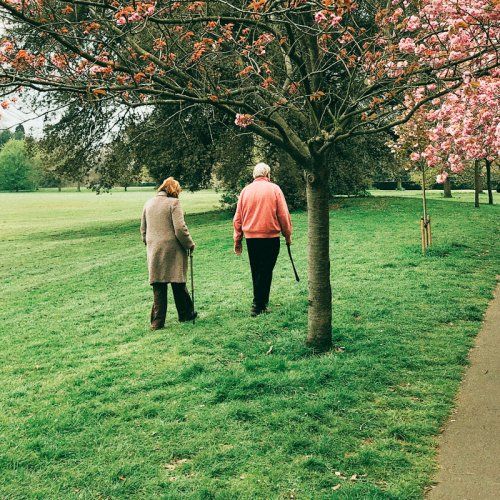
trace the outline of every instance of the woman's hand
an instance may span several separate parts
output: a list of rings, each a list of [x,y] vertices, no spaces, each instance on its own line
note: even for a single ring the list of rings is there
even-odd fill
[[[242,244],[241,240],[234,243],[234,253],[239,256],[240,255],[242,254]]]

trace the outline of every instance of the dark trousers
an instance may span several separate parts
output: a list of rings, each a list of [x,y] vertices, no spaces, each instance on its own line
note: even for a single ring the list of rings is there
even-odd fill
[[[168,299],[167,298],[168,283],[152,283],[154,300],[151,312],[151,326],[154,328],[161,328],[164,326],[166,316]],[[176,307],[178,314],[179,321],[184,321],[193,315],[193,303],[186,287],[186,283],[171,283]]]
[[[253,302],[255,309],[262,310],[268,306],[273,271],[280,249],[280,237],[276,238],[254,238],[246,239],[252,276],[254,300]]]

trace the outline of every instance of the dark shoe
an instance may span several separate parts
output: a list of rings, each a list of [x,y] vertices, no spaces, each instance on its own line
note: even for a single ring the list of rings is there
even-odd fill
[[[179,318],[179,322],[185,322],[192,321],[198,317],[198,315],[197,311],[194,311],[190,316]]]
[[[164,325],[160,325],[152,324],[151,323],[150,330],[156,331],[154,330],[159,330],[164,329]]]
[[[260,314],[267,313],[268,311],[266,307],[262,308],[261,308],[254,306],[253,306],[251,310],[251,317],[256,317],[260,315]]]

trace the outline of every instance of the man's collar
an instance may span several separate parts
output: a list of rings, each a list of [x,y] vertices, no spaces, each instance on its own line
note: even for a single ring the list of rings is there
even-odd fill
[[[270,179],[269,178],[264,176],[261,176],[256,178],[255,177],[254,182],[257,181],[265,181],[270,182]]]
[[[164,191],[159,191],[157,194],[157,196],[167,196],[167,193]]]

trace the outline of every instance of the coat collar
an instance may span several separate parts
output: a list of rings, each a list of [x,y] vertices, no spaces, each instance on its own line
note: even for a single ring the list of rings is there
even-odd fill
[[[164,196],[166,197],[167,195],[168,194],[164,191],[159,191],[156,196]]]
[[[262,176],[260,177],[255,178],[253,182],[263,181],[270,182],[270,179],[267,177]]]

